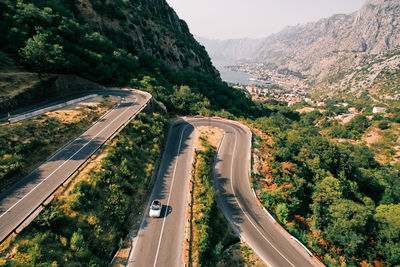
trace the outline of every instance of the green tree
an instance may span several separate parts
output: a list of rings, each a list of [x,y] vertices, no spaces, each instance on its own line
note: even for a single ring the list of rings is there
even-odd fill
[[[351,134],[347,129],[347,128],[340,124],[339,124],[331,127],[328,132],[328,135],[334,138],[351,138]]]
[[[391,263],[391,265],[400,265],[400,204],[390,204],[388,205],[381,205],[377,207],[376,212],[374,218],[378,225],[377,240],[377,244],[378,249],[385,257],[387,261]]]
[[[195,114],[202,109],[206,109],[210,107],[210,102],[204,97],[199,94],[194,93],[190,87],[188,86],[180,86],[180,88],[175,88],[175,91],[171,98],[172,103],[178,111],[182,113]]]
[[[63,53],[63,47],[56,43],[51,42],[54,38],[50,32],[37,29],[38,33],[31,38],[26,41],[26,45],[21,50],[21,54],[25,61],[37,70],[40,79],[43,72],[53,70],[58,68],[57,64],[63,64],[64,60]]]
[[[359,138],[365,131],[370,125],[368,118],[363,115],[358,115],[352,119],[347,125],[346,123],[346,128],[352,133],[354,138]]]
[[[328,209],[328,213],[323,216],[327,216],[329,221],[327,226],[323,231],[323,232],[327,239],[341,246],[346,251],[344,252],[353,255],[357,252],[367,239],[366,226],[370,216],[372,215],[370,210],[365,207],[364,205],[353,202],[355,201],[344,199],[339,199],[332,204]]]
[[[317,227],[322,228],[327,224],[327,220],[326,215],[328,211],[329,206],[333,204],[337,200],[342,198],[343,192],[343,187],[340,181],[332,176],[328,176],[321,181],[316,184],[313,195],[312,196],[313,202],[311,206],[313,213],[312,217],[314,222]]]
[[[70,246],[73,251],[77,252],[85,249],[86,246],[84,238],[82,232],[82,231],[79,227],[78,231],[73,233],[70,242]]]
[[[398,110],[397,113],[393,115],[392,120],[394,122],[400,123],[400,113]]]
[[[275,199],[272,194],[268,191],[266,190],[262,190],[260,196],[261,201],[263,204],[265,208],[270,209],[275,203]]]
[[[390,128],[390,125],[388,121],[380,121],[378,124],[378,128],[382,130],[385,130]]]
[[[289,214],[289,210],[286,204],[284,203],[278,203],[276,207],[276,213],[278,218],[281,222],[286,223]]]

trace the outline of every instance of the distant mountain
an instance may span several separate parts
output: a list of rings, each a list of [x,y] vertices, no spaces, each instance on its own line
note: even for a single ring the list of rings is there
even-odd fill
[[[307,75],[311,84],[318,89],[325,88],[327,93],[330,89],[361,93],[375,86],[375,78],[385,76],[378,74],[387,69],[394,73],[399,69],[399,56],[397,52],[400,48],[400,0],[367,0],[360,10],[350,14],[340,14],[314,22],[301,25],[287,27],[280,32],[261,39],[243,39],[219,41],[204,40],[196,37],[206,48],[212,58],[218,57],[229,58],[235,61],[241,61],[257,63],[274,63],[280,68],[286,68]],[[362,65],[366,68],[374,66],[370,70],[375,75],[359,74],[355,75],[353,70]]]
[[[198,36],[195,36],[196,40],[201,44],[204,45],[211,58],[215,61],[233,63],[239,61],[247,61],[253,57],[257,52],[264,39],[256,39],[248,38],[238,39],[220,40],[210,39]]]
[[[280,32],[270,36],[265,39],[251,59],[264,62],[273,62],[283,67],[313,75],[326,75],[325,71],[328,70],[338,62],[346,59],[352,61],[359,56],[380,54],[400,46],[400,0],[367,0],[360,10],[349,15],[335,15],[326,19],[322,19],[317,22],[287,28]]]

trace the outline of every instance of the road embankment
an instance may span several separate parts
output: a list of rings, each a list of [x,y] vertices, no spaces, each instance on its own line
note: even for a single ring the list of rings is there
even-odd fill
[[[47,265],[55,264],[62,265],[66,264],[87,265],[94,264],[105,265],[111,260],[112,253],[126,234],[129,218],[131,213],[143,198],[147,191],[151,179],[153,167],[163,141],[164,128],[169,123],[163,114],[150,112],[147,114],[141,113],[120,132],[116,137],[100,150],[89,162],[85,169],[81,169],[79,173],[66,188],[61,189],[62,193],[51,202],[26,229],[2,247],[0,263],[5,261],[18,265],[42,264]],[[40,248],[40,253],[34,250]]]
[[[72,175],[106,142],[114,137],[138,114],[147,107],[151,107],[150,103],[152,98],[148,93],[138,91],[126,90],[107,90],[107,95],[116,95],[123,96],[122,102],[104,116],[76,139],[68,144],[57,152],[22,180],[0,195],[0,240],[3,241],[8,237],[26,224],[27,220],[33,217],[45,202],[46,204],[57,189],[67,182]]]

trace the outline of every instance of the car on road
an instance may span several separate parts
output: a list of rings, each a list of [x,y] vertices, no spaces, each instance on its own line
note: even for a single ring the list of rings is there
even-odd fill
[[[161,201],[156,199],[155,201],[154,199],[150,207],[150,211],[149,213],[150,217],[160,217],[161,215],[162,205]]]

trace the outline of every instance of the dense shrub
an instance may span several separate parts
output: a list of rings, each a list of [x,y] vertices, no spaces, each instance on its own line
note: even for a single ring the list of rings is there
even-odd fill
[[[201,137],[202,145],[205,150],[196,150],[194,180],[195,185],[194,194],[194,222],[193,230],[194,234],[193,247],[196,251],[191,253],[197,255],[191,259],[199,266],[215,266],[221,259],[221,253],[223,249],[238,241],[234,235],[222,213],[218,208],[216,200],[216,195],[212,175],[212,171],[214,160],[216,153],[216,148],[209,143],[206,138]]]
[[[378,128],[382,130],[385,130],[390,128],[390,123],[387,121],[380,121],[378,124]]]
[[[252,123],[272,136],[274,144],[264,144],[260,146],[265,153],[269,153],[274,157],[267,160],[273,185],[264,190],[262,181],[256,186],[261,189],[259,197],[264,206],[274,213],[278,219],[289,231],[311,247],[314,251],[322,256],[326,255],[338,261],[346,261],[348,265],[358,264],[364,261],[372,263],[375,259],[389,265],[396,265],[400,263],[396,254],[399,250],[400,240],[389,233],[400,226],[391,219],[399,216],[397,207],[400,202],[399,194],[400,190],[400,168],[391,166],[381,166],[374,158],[376,154],[365,145],[335,142],[330,138],[351,138],[358,139],[371,124],[365,116],[357,116],[347,125],[333,124],[327,128],[326,135],[314,123],[321,118],[316,114],[301,114],[299,119],[277,111],[281,108],[277,106],[272,115],[268,117],[259,118]],[[320,247],[315,244],[325,244]]]

